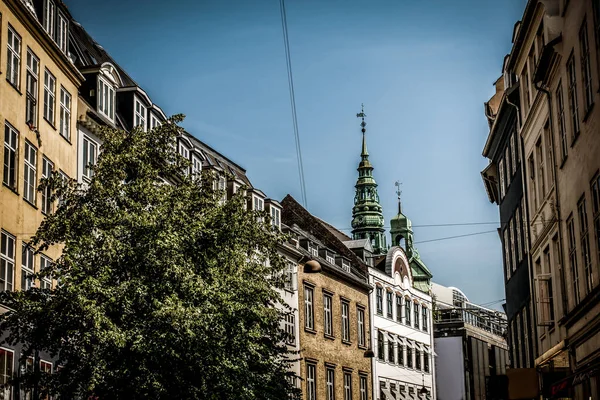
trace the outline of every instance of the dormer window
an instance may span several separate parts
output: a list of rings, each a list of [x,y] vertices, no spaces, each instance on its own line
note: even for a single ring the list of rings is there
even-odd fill
[[[134,120],[134,126],[140,126],[145,132],[146,130],[146,118],[147,112],[146,108],[136,96],[134,99],[134,107],[135,111]]]
[[[44,28],[49,35],[53,38],[54,36],[54,32],[56,8],[55,4],[53,0],[46,0],[44,4],[44,17],[43,24]]]
[[[348,260],[342,259],[342,269],[347,272],[350,272],[350,264]]]
[[[59,12],[58,15],[58,20],[56,36],[56,42],[59,47],[63,52],[63,53],[68,54],[68,23],[66,18],[63,14]]]
[[[264,200],[256,196],[254,196],[253,201],[253,207],[254,211],[260,211],[264,210]]]
[[[151,130],[161,125],[161,123],[157,117],[152,113],[150,113],[150,128]]]
[[[98,105],[98,111],[107,118],[111,121],[114,121],[115,90],[113,86],[103,79],[104,78],[98,77],[98,93],[97,97]]]
[[[309,249],[313,257],[318,257],[318,247],[315,245],[309,245]]]
[[[192,155],[192,174],[199,177],[200,174],[202,169],[202,163],[199,157],[195,155]]]
[[[280,228],[280,220],[281,212],[278,208],[272,207],[271,208],[271,220],[272,226],[277,227],[275,228]]]
[[[326,254],[326,261],[332,264],[335,264],[335,258],[332,253],[328,252]]]
[[[218,190],[221,191],[225,191],[226,187],[226,178],[223,176],[219,176],[218,185]]]

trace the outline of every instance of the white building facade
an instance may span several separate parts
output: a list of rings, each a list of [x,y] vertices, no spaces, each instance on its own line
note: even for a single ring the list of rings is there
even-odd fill
[[[430,295],[414,288],[410,264],[405,252],[400,246],[390,248],[385,258],[374,267],[369,267],[369,282],[374,288],[371,294],[371,327],[372,325],[371,339],[374,355],[372,368],[373,374],[373,398],[381,400],[436,400],[435,382],[434,351],[432,311],[432,299]]]

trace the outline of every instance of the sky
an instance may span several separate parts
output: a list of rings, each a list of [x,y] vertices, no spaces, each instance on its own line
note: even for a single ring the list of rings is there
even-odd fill
[[[368,147],[387,225],[397,211],[396,181],[402,182],[402,208],[415,225],[415,243],[438,284],[459,287],[472,302],[500,309],[504,295],[501,244],[496,229],[499,209],[488,200],[480,174],[488,162],[481,154],[489,130],[482,106],[494,93],[493,83],[501,74],[503,57],[510,52],[513,26],[521,17],[527,0],[374,0],[286,0],[286,7],[297,113],[309,211],[349,234],[361,144],[360,121],[355,117],[365,103]],[[185,113],[185,129],[247,170],[251,183],[272,198],[280,200],[288,194],[301,199],[288,88],[279,0],[176,0],[166,3],[160,0],[65,0],[75,19],[92,35],[168,115]],[[480,232],[486,234],[429,242],[425,241]],[[460,224],[493,223],[482,225],[425,227],[421,225]]]

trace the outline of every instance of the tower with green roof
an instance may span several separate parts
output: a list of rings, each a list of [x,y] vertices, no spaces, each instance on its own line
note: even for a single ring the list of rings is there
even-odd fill
[[[373,167],[369,160],[366,141],[366,124],[365,119],[364,106],[356,117],[361,118],[362,146],[361,159],[358,169],[359,176],[355,188],[355,193],[354,206],[352,212],[352,235],[354,240],[361,239],[366,239],[370,240],[373,250],[373,255],[382,255],[386,253],[387,249],[382,208],[379,202],[379,198],[377,190],[377,184],[373,176]]]

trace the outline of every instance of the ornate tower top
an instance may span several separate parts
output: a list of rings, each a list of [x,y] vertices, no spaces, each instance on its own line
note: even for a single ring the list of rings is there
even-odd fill
[[[387,250],[385,237],[384,220],[377,190],[377,185],[372,172],[374,169],[369,160],[366,141],[366,126],[364,108],[364,104],[356,117],[361,119],[362,144],[361,159],[358,169],[359,175],[357,182],[355,186],[356,191],[353,210],[352,231],[353,239],[369,239],[374,250],[374,255],[384,254]]]

